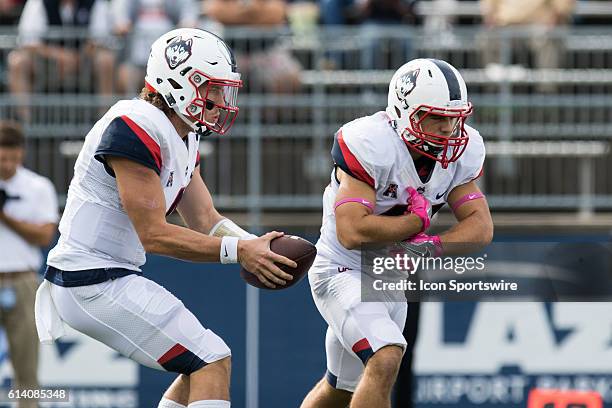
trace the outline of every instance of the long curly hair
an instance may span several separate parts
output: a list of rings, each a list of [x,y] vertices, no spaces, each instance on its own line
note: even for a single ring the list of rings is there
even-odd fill
[[[151,104],[162,111],[168,118],[172,118],[176,114],[173,109],[169,107],[165,101],[160,93],[151,90],[146,87],[143,87],[139,95],[139,98]]]

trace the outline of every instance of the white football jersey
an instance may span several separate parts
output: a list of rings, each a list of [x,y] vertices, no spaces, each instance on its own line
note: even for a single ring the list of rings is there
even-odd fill
[[[469,141],[465,151],[456,162],[451,162],[446,170],[436,161],[432,171],[424,169],[425,174],[430,176],[423,182],[419,174],[419,159],[413,161],[408,147],[398,135],[392,126],[390,117],[384,112],[378,112],[372,115],[360,118],[346,124],[336,133],[332,153],[335,165],[348,174],[370,185],[376,192],[376,200],[374,214],[395,216],[402,215],[406,211],[408,195],[406,188],[413,187],[430,201],[434,213],[444,205],[451,190],[456,187],[478,178],[481,174],[485,156],[485,150],[482,138],[478,131],[466,125]],[[333,169],[331,177],[331,182],[325,190],[323,198],[323,216],[320,239],[317,243],[318,256],[332,260],[344,267],[359,270],[361,262],[361,254],[359,250],[349,250],[342,246],[337,238],[334,206],[339,185]]]
[[[98,121],[87,135],[82,149],[75,164],[74,175],[70,185],[65,209],[59,227],[61,235],[58,243],[48,255],[48,265],[64,271],[71,271],[104,268],[123,268],[136,271],[146,262],[144,249],[135,230],[122,205],[113,171],[106,163],[106,156],[119,156],[128,158],[154,170],[159,175],[165,198],[165,206],[168,215],[175,209],[199,161],[198,136],[192,132],[183,140],[164,113],[146,101],[135,99],[119,101]]]

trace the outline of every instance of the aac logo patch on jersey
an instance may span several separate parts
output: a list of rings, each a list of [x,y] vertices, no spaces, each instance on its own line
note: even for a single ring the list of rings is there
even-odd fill
[[[398,186],[397,184],[390,184],[387,188],[383,193],[383,196],[389,197],[395,199],[397,198],[397,194]]]
[[[408,72],[400,77],[397,81],[395,88],[398,99],[402,102],[404,109],[408,108],[406,97],[413,91],[416,86],[416,81],[420,71],[420,69],[416,69]]]
[[[187,40],[182,40],[182,37],[178,36],[170,42],[166,48],[165,53],[166,60],[170,68],[170,69],[174,69],[181,64],[186,61],[191,57],[192,53],[192,47],[193,41],[191,38]]]

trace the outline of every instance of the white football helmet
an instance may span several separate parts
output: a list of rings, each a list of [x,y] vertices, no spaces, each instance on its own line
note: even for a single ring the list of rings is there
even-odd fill
[[[396,71],[391,80],[389,88],[387,112],[394,122],[394,127],[409,148],[425,156],[440,162],[443,168],[447,168],[450,163],[456,161],[465,150],[469,139],[464,125],[467,118],[471,115],[473,110],[472,105],[467,99],[467,88],[465,82],[458,71],[452,66],[446,62],[434,59],[415,59],[405,64]],[[425,131],[420,124],[430,115],[434,115],[455,118],[453,130],[449,136]]]
[[[200,134],[207,134],[206,129],[221,134],[227,133],[238,115],[237,96],[238,90],[242,85],[232,51],[221,38],[209,32],[199,29],[183,28],[170,31],[159,38],[153,43],[147,65],[145,83],[148,89],[158,92],[183,121]],[[205,110],[212,111],[216,109],[216,112],[209,112],[209,117],[215,117],[213,121],[206,121]]]

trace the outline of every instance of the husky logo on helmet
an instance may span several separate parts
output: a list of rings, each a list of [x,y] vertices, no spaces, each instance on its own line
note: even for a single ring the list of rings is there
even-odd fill
[[[165,53],[166,60],[170,69],[174,69],[181,64],[186,61],[191,57],[192,53],[192,45],[193,41],[191,38],[187,40],[182,40],[181,36],[178,36],[171,41],[166,48]]]
[[[398,98],[401,102],[403,104],[403,108],[406,109],[408,108],[408,104],[406,98],[414,89],[416,85],[416,81],[420,71],[420,69],[416,69],[408,72],[400,77],[396,83],[396,93]]]

